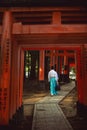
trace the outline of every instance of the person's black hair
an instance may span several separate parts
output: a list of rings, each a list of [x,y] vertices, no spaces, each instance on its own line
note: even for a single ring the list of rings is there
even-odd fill
[[[51,66],[51,69],[54,69],[54,66]]]

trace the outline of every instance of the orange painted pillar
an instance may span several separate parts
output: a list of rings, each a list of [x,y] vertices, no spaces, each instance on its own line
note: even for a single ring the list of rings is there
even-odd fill
[[[55,68],[58,73],[58,55],[56,55],[55,58],[55,62],[56,68]],[[55,50],[55,53],[58,54],[58,50]]]
[[[10,92],[11,90],[10,95],[10,120],[13,121],[17,120],[16,117],[16,115],[18,115],[20,111],[20,109],[22,105],[22,101],[23,85],[23,78],[22,80],[23,76],[23,67],[22,69],[23,65],[23,54],[21,48],[20,48],[14,38],[12,49],[12,61],[11,76],[11,87]]]
[[[20,97],[19,103],[19,107],[21,107],[23,102],[22,100],[23,94],[23,85],[24,73],[24,52],[21,48],[21,53],[20,57],[21,55],[20,59],[21,57],[20,62],[20,90],[19,97],[20,95],[19,99]]]
[[[59,59],[59,64],[60,68],[58,69],[60,69],[59,76],[60,74],[59,81],[62,82],[64,81],[64,76],[62,75],[64,75],[63,62],[64,59],[63,56],[60,56]]]
[[[52,23],[53,24],[61,24],[61,13],[59,12],[53,12]]]
[[[65,78],[65,82],[69,82],[70,81],[69,78],[69,65],[68,60],[68,56],[64,56],[64,63],[65,69],[64,70]]]
[[[68,74],[68,68],[67,70],[68,64],[68,60],[67,62],[68,57],[66,56],[64,56],[64,74]]]
[[[87,108],[87,44],[86,44],[82,47],[84,47],[83,50],[83,64],[82,62],[83,74],[82,72],[83,76],[83,84],[82,82],[83,90],[83,103]]]
[[[63,68],[62,70],[63,60],[63,56],[61,56],[59,57],[60,67],[60,74],[63,74]]]
[[[16,78],[16,82],[15,80],[17,88],[16,92],[18,93],[16,93],[17,99],[16,98],[17,111],[19,109],[20,105],[19,101],[20,103],[20,48],[21,47],[17,46],[17,50],[16,59],[17,64],[16,65],[16,76],[15,74]]]
[[[50,67],[53,66],[55,66],[56,62],[55,50],[50,50]]]
[[[17,72],[16,74],[17,59],[17,47],[18,47],[16,42],[15,41],[11,41],[13,42],[12,47],[12,61],[11,74],[11,87],[10,100],[10,118],[11,120],[13,116],[16,112],[17,107],[16,103],[17,101],[17,89],[16,80],[16,76]]]
[[[45,88],[44,79],[44,67],[45,63],[44,65],[45,61],[45,54],[44,50],[40,50],[40,56],[39,54],[40,58],[39,62],[40,60],[39,67],[39,78],[40,88],[43,89]]]
[[[3,22],[2,34],[1,43],[1,67],[0,65],[1,69],[1,77],[0,92],[0,101],[1,99],[0,103],[1,101],[0,106],[0,123],[1,125],[5,125],[9,123],[9,118],[10,112],[9,114],[10,106],[9,108],[10,101],[9,103],[10,98],[9,100],[10,93],[10,89],[11,85],[10,87],[11,70],[11,40],[12,24],[12,17],[11,12],[7,11],[4,13]]]
[[[80,103],[83,103],[83,81],[82,68],[82,54],[81,50],[78,50],[77,53],[77,62],[76,66],[77,74],[76,72],[77,76],[76,75],[77,79],[77,83],[78,95],[78,99]]]
[[[22,105],[22,101],[23,87],[23,76],[24,72],[23,74],[24,68],[24,53],[22,49],[21,51],[21,49],[17,44],[17,47],[16,52],[17,50],[16,55],[16,68],[15,66],[16,71],[15,75],[16,89],[16,94],[15,92],[16,98],[16,102],[15,103],[17,112],[20,112]]]
[[[81,50],[77,52],[77,85],[78,95],[77,110],[78,114],[83,115],[81,116],[86,116],[87,118],[87,45],[83,45],[85,46],[81,46]]]
[[[18,45],[16,41],[14,42],[15,46],[14,44],[15,48],[14,46],[15,51],[14,49],[15,53],[14,51],[14,74],[13,72],[14,77],[13,82],[14,90],[13,94],[14,92],[14,108],[13,109],[15,114],[17,109],[18,109],[17,105],[18,99],[17,94],[18,96],[18,85],[19,85],[18,81],[19,83],[18,78],[18,56],[19,58],[18,53]]]
[[[39,80],[42,81],[44,80],[44,67],[45,57],[44,50],[41,50],[40,53],[40,58],[39,71]]]
[[[13,117],[14,121],[16,116],[19,112],[20,104],[20,95],[21,97],[20,92],[20,88],[21,90],[20,85],[20,68],[21,56],[21,52],[20,54],[21,50],[19,46],[18,46],[17,42],[14,42],[15,46],[14,44],[15,48],[14,46],[15,50],[14,57],[14,64],[13,68],[14,66],[14,71],[13,76],[14,74],[13,78],[14,76],[13,81],[13,91],[14,89],[13,94],[14,98],[13,107],[13,111],[14,109],[13,114],[14,114]]]
[[[53,67],[53,50],[50,50],[50,69],[51,67],[52,65]]]

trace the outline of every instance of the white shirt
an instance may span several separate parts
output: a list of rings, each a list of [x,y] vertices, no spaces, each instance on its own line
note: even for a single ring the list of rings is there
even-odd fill
[[[56,71],[52,69],[52,70],[49,71],[48,76],[48,80],[49,82],[51,77],[55,77],[56,81],[58,80],[58,75]]]

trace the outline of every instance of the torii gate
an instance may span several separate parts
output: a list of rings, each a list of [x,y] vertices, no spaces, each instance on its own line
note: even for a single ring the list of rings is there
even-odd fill
[[[22,11],[22,9],[18,8],[18,10],[14,9],[9,9],[7,10],[3,9],[4,16],[2,25],[0,28],[1,39],[0,46],[1,44],[0,67],[0,125],[5,125],[9,124],[9,120],[11,120],[16,112],[21,108],[23,104],[22,105],[23,79],[24,58],[24,50],[26,50],[26,48],[30,48],[37,49],[40,51],[40,66],[40,70],[44,70],[44,51],[46,48],[49,49],[49,47],[54,49],[57,48],[67,48],[71,48],[76,51],[77,81],[78,97],[78,101],[81,106],[87,106],[87,95],[86,97],[87,89],[87,41],[86,37],[84,40],[84,36],[87,36],[87,25],[62,25],[61,22],[61,14],[59,9],[55,11],[55,9],[51,10],[53,11],[52,18],[52,24],[50,25],[23,25],[20,23],[13,23],[12,16],[12,12],[17,11]],[[66,38],[69,34],[77,36],[77,39],[73,39],[74,44],[69,45],[71,44],[65,43],[67,42],[72,43],[72,40]],[[42,81],[44,80],[44,75],[43,71],[39,71],[39,80]],[[24,43],[23,38],[23,36],[27,38],[27,43]],[[64,40],[61,39],[61,34],[58,38],[58,35],[63,33],[65,35],[63,35]],[[78,39],[78,34],[81,35],[81,40],[80,37]],[[49,43],[46,38],[45,40],[46,35],[49,40]],[[56,40],[51,41],[53,37],[54,40],[56,36]],[[38,41],[34,38],[39,37]],[[23,11],[27,11],[26,7]],[[32,42],[33,43],[29,44],[31,40]],[[58,40],[60,43],[57,44]],[[55,41],[57,43],[52,43]],[[44,42],[43,44],[43,40],[44,38]],[[39,7],[38,10],[40,11]],[[28,37],[25,36],[29,35],[28,36]]]

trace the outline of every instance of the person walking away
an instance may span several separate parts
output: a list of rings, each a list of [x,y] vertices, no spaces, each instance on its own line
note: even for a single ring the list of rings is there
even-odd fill
[[[48,82],[50,82],[50,94],[52,95],[56,95],[57,94],[56,90],[56,86],[58,81],[58,75],[56,71],[55,71],[53,66],[52,66],[50,71],[48,73]]]

